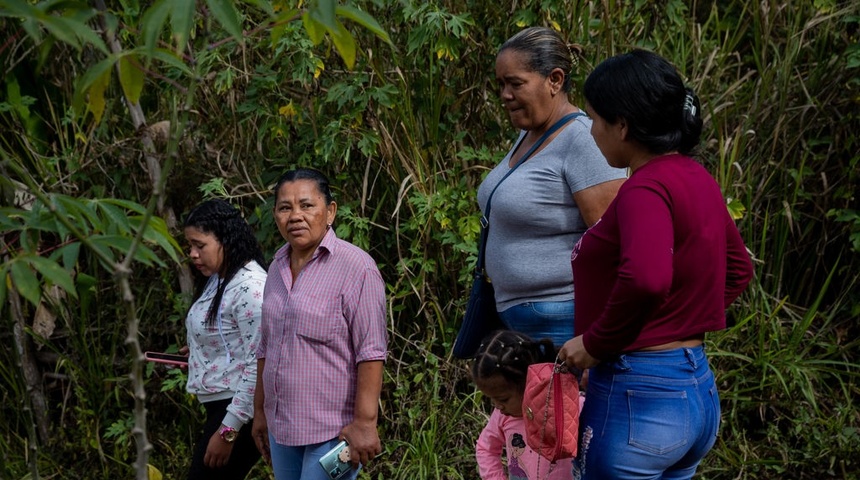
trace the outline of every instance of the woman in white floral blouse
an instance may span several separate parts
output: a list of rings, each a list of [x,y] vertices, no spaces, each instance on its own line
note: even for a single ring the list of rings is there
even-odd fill
[[[195,285],[193,302],[186,317],[187,347],[182,348],[189,353],[187,390],[202,402],[206,411],[206,422],[194,451],[188,479],[244,479],[261,456],[250,434],[254,409],[253,402],[257,370],[255,354],[260,336],[261,309],[266,278],[266,266],[261,249],[251,229],[238,210],[224,200],[209,200],[200,204],[189,213],[184,223],[184,234],[190,249],[189,256],[194,266]]]

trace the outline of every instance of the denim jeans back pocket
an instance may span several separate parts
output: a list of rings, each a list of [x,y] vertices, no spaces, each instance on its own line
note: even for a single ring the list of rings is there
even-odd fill
[[[663,455],[688,444],[690,433],[690,414],[687,393],[683,391],[660,392],[627,390],[630,423],[629,440],[630,445],[655,454]]]

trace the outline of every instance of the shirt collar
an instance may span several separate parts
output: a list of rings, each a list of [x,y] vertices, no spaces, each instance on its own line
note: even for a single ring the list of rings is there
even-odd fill
[[[336,249],[337,237],[333,227],[329,227],[326,233],[311,258],[314,259],[326,251],[330,255],[334,253]],[[291,245],[288,242],[275,256],[279,259],[286,259],[290,256],[292,249]]]

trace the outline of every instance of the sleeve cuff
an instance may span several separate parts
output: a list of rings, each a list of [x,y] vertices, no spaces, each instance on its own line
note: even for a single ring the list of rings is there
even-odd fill
[[[232,413],[228,411],[225,415],[224,419],[222,420],[222,424],[228,427],[233,428],[237,430],[241,429],[244,425],[242,421]]]

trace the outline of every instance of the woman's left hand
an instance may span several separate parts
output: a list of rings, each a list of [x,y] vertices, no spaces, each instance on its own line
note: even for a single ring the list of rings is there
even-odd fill
[[[569,366],[584,371],[600,363],[600,360],[590,355],[586,350],[583,343],[582,334],[568,341],[564,344],[559,352],[558,357]]]
[[[216,431],[210,438],[204,458],[204,465],[210,468],[218,468],[226,466],[232,451],[233,443],[229,443],[222,439],[218,431]]]
[[[358,468],[359,464],[366,465],[374,458],[382,452],[381,442],[378,435],[376,422],[371,422],[356,420],[344,427],[341,432],[341,438],[345,439],[349,445],[350,453],[350,462],[354,468]]]

